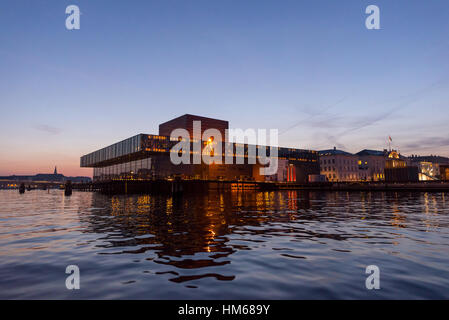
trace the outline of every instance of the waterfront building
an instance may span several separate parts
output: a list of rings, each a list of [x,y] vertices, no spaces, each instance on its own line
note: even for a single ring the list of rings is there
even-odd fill
[[[105,180],[140,179],[163,179],[177,177],[185,179],[223,180],[280,181],[307,183],[309,174],[319,174],[318,155],[317,151],[277,147],[278,169],[277,173],[271,176],[261,176],[259,172],[261,165],[255,160],[256,164],[251,164],[251,155],[248,151],[253,148],[265,148],[268,157],[270,154],[270,147],[250,145],[217,140],[213,143],[222,143],[222,164],[213,163],[209,165],[203,163],[199,164],[193,164],[193,157],[199,153],[192,147],[190,153],[190,164],[173,164],[170,158],[171,149],[181,140],[170,138],[171,131],[175,129],[185,129],[193,138],[193,121],[201,121],[201,132],[210,129],[216,129],[225,137],[224,131],[228,128],[228,122],[221,120],[191,115],[185,115],[159,125],[159,135],[139,134],[83,156],[80,160],[80,167],[92,167],[94,181]],[[225,164],[225,150],[232,150],[232,154],[227,154],[234,159],[233,164]],[[210,145],[210,141],[200,141],[201,147],[201,154]],[[243,154],[237,151],[239,147],[243,147]],[[241,158],[242,164],[237,164],[237,158]],[[191,144],[198,142],[192,139]]]
[[[406,167],[386,168],[385,169],[385,181],[388,182],[404,182],[402,183],[411,182],[418,182],[419,180],[418,168],[414,166],[404,166]]]
[[[440,176],[441,180],[445,181],[449,181],[449,165],[445,164],[439,166],[440,172]]]
[[[360,180],[365,181],[385,181],[384,169],[385,171],[386,160],[388,156],[388,152],[385,148],[383,151],[365,149],[355,154],[358,158],[358,165]]]
[[[384,149],[383,151],[366,149],[355,154],[359,157],[358,164],[362,181],[375,181],[400,182],[413,181],[417,180],[418,174],[415,174],[415,169],[411,168],[409,159],[400,154],[397,150],[390,150]]]
[[[408,158],[412,166],[416,166],[418,168],[419,176],[419,181],[425,181],[443,179],[444,173],[444,169],[442,172],[440,168],[449,165],[449,158],[445,157],[437,156],[433,155],[427,156],[423,156],[413,155]]]
[[[268,176],[265,179],[266,181],[279,182],[293,181],[293,175],[291,171],[292,171],[293,165],[289,165],[289,161],[285,159],[278,159],[278,169],[276,173],[276,174]]]
[[[421,181],[425,181],[438,180],[440,176],[440,164],[436,163],[421,161],[422,162],[414,163],[418,169],[419,179]]]
[[[320,173],[325,176],[327,180],[335,182],[339,181],[343,182],[356,181],[360,180],[360,172],[358,166],[358,157],[355,155],[341,150],[337,150],[335,146],[333,149],[319,151],[320,161]]]
[[[407,158],[403,156],[398,152],[393,150],[387,153],[387,157],[385,163],[385,170],[384,170],[386,182],[416,182],[419,180],[418,169],[416,166],[410,166]]]
[[[385,162],[385,169],[403,168],[408,166],[408,162],[406,157],[400,155],[400,153],[395,150],[392,150],[392,151],[385,153],[386,157]]]

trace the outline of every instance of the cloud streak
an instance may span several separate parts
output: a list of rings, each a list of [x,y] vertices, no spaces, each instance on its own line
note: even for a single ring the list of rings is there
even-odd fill
[[[405,144],[404,147],[407,149],[423,149],[434,148],[445,147],[449,147],[449,137],[424,137]]]
[[[312,112],[310,116],[307,118],[300,121],[280,132],[280,135],[284,134],[294,128],[297,127],[302,124],[310,123],[310,120],[317,117],[324,115],[326,111],[338,105],[343,102],[348,98],[344,97],[333,104],[332,104],[326,107],[321,110],[314,112]]]
[[[59,128],[44,124],[39,124],[34,126],[34,129],[44,132],[49,134],[56,135],[60,134],[62,131],[62,130],[63,129]]]

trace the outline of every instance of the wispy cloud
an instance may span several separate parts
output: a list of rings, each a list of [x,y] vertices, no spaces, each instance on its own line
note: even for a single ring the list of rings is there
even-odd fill
[[[404,146],[404,148],[409,149],[427,149],[443,147],[449,147],[449,137],[423,137],[407,143]]]
[[[393,120],[399,116],[403,118],[403,110],[413,104],[417,102],[434,90],[444,87],[448,83],[448,78],[443,78],[421,89],[394,99],[395,104],[387,101],[375,103],[375,107],[370,107],[370,112],[366,112],[362,115],[338,114],[333,114],[326,112],[332,107],[344,102],[345,98],[328,107],[318,111],[302,121],[286,129],[281,134],[286,132],[296,127],[300,124],[304,127],[309,127],[314,133],[315,140],[319,136],[323,136],[323,140],[328,144],[344,149],[345,145],[339,141],[349,135],[354,135],[358,131],[369,127],[373,127],[387,120]],[[448,139],[444,138],[424,138],[403,147],[406,149],[425,148],[434,148],[447,146]]]
[[[59,128],[44,124],[39,124],[34,126],[34,129],[44,132],[54,135],[60,134],[63,131],[61,130],[63,129]]]
[[[334,103],[323,108],[319,110],[316,108],[313,109],[307,108],[305,112],[309,114],[309,117],[305,118],[286,128],[280,132],[281,135],[301,125],[307,124],[310,125],[313,120],[318,117],[326,116],[326,111],[338,105],[343,102],[347,99],[347,97],[343,97],[343,98]],[[323,121],[327,121],[330,119],[326,119],[324,120],[319,120],[321,124]]]

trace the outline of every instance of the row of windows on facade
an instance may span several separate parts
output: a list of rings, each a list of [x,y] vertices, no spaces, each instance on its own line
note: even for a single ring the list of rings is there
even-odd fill
[[[329,172],[336,172],[341,174],[349,172],[356,173],[360,175],[361,176],[366,176],[366,173],[370,173],[373,174],[378,173],[382,173],[384,169],[382,168],[374,167],[370,169],[372,170],[362,170],[357,167],[338,167],[340,168],[332,167],[321,167],[320,172],[325,175]]]
[[[132,153],[141,150],[141,139],[140,135],[138,135],[117,143],[84,156],[81,159],[81,166],[86,166],[103,161],[109,160],[118,157]]]
[[[360,176],[356,174],[346,174],[338,175],[334,173],[335,174],[326,174],[326,177],[330,180],[336,179],[339,178],[343,180],[344,179],[351,179],[356,180],[360,179]]]
[[[167,152],[178,142],[174,141],[170,141],[163,136],[151,136],[137,135],[130,138],[81,157],[81,166],[87,166],[104,161],[105,161],[143,150],[163,152]],[[317,153],[305,150],[282,148],[278,148],[278,157],[289,158],[294,158],[303,161],[315,161],[316,154]],[[232,149],[235,154],[238,146],[244,146],[244,153],[247,154],[248,150],[248,144],[243,144],[231,143],[234,145]],[[259,148],[264,148],[270,150],[270,147],[264,146],[256,146]],[[268,151],[266,155],[270,155]]]
[[[94,177],[106,176],[113,175],[117,176],[127,174],[138,174],[142,170],[151,170],[152,168],[151,158],[145,158],[147,159],[138,160],[120,164],[114,165],[98,168],[94,168]]]
[[[384,174],[381,174],[377,173],[372,175],[358,174],[342,174],[328,173],[330,174],[325,174],[329,181],[337,181],[337,180],[341,181],[345,181],[352,180],[352,181],[367,180],[377,181],[385,179],[385,178]]]
[[[368,161],[357,160],[339,159],[341,160],[331,159],[320,159],[320,163],[321,165],[332,164],[348,164],[357,165],[355,164],[362,165],[368,165]],[[375,161],[374,164],[379,167],[381,162],[382,161]]]
[[[345,167],[337,167],[338,171],[358,171],[358,167],[349,167],[343,166]],[[321,170],[326,172],[329,171],[336,171],[336,168],[334,167],[325,167]]]
[[[335,159],[321,159],[320,162],[320,164],[333,164],[337,163],[346,164],[354,164],[354,166],[357,162],[356,160],[352,160],[342,159],[336,161]]]

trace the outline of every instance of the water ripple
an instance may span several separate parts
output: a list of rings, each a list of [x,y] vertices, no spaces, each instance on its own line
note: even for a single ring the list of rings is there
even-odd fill
[[[244,192],[212,193],[180,197],[156,196],[106,196],[95,193],[74,192],[71,197],[65,197],[60,190],[42,191],[35,190],[20,196],[17,191],[0,191],[0,298],[130,298],[267,299],[418,298],[449,298],[449,195],[440,193],[295,192]],[[79,265],[81,272],[81,290],[76,292],[65,289],[65,267],[70,264]],[[381,290],[374,292],[365,289],[365,267],[372,264],[378,265],[381,271]]]

